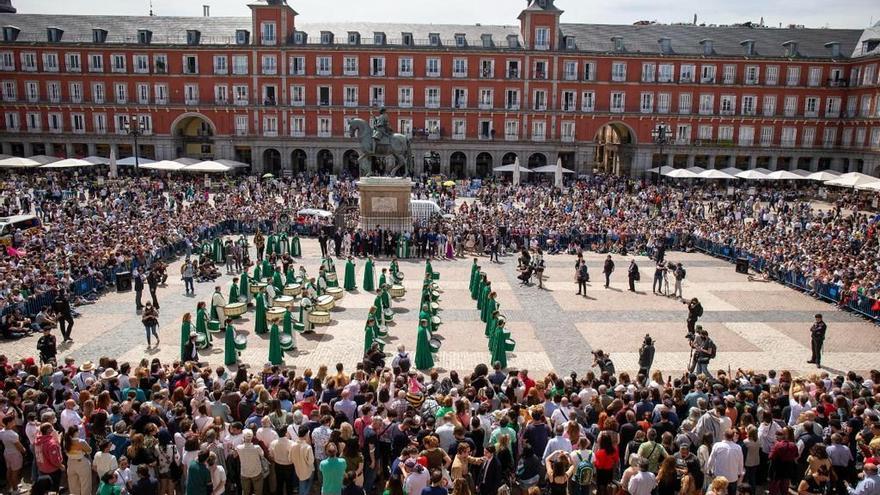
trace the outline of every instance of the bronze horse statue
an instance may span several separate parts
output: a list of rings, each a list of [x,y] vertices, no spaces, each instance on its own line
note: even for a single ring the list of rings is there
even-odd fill
[[[412,170],[413,162],[410,140],[407,136],[399,133],[392,134],[389,138],[388,143],[376,143],[375,152],[370,151],[373,147],[372,129],[368,122],[359,118],[355,118],[350,121],[349,136],[359,138],[361,146],[358,162],[361,176],[365,177],[371,175],[372,171],[371,157],[378,157],[393,156],[397,164],[386,174],[394,177],[403,166],[404,176],[408,176]]]

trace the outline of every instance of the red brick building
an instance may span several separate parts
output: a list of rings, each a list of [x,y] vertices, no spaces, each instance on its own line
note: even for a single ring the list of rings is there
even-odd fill
[[[664,25],[562,24],[564,13],[550,0],[533,0],[509,26],[366,23],[314,25],[303,22],[284,0],[260,0],[250,3],[251,17],[150,17],[39,15],[0,13],[0,82],[3,102],[2,153],[27,156],[42,154],[71,157],[133,153],[132,140],[125,132],[128,119],[137,118],[146,134],[139,141],[139,156],[157,159],[194,158],[233,159],[252,163],[254,173],[356,169],[357,147],[347,130],[349,118],[366,118],[386,106],[394,129],[412,135],[417,171],[421,171],[425,152],[440,153],[440,172],[452,176],[481,176],[517,157],[531,168],[561,160],[582,174],[601,169],[639,176],[655,165],[822,170],[880,172],[880,26],[864,30]],[[669,139],[662,148],[655,143],[656,129],[663,126]]]

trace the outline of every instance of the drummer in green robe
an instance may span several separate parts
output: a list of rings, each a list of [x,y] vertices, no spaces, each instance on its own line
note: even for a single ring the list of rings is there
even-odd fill
[[[292,256],[297,257],[301,257],[302,255],[300,240],[298,233],[295,232],[290,242],[290,252]]]
[[[483,286],[487,280],[486,275],[481,272],[478,276],[472,291],[471,294],[472,299],[478,300]]]
[[[380,291],[379,293],[382,299],[383,306],[386,310],[391,308],[391,298],[389,292],[390,285],[385,284],[380,287]]]
[[[264,334],[268,332],[266,317],[266,309],[265,294],[260,293],[255,296],[256,300],[255,329],[255,333],[258,335]]]
[[[235,336],[236,334],[234,328],[231,323],[231,320],[227,320],[225,327],[224,354],[224,365],[229,366],[236,365],[238,360],[238,354],[235,345]]]
[[[497,295],[494,291],[489,293],[482,308],[481,313],[481,321],[487,323],[492,313],[496,309],[497,305],[496,300]]]
[[[253,278],[254,283],[260,283],[262,280],[262,273],[261,266],[259,263],[255,266],[253,274]]]
[[[379,340],[379,327],[374,316],[369,316],[365,327],[364,340],[364,354],[366,355],[374,343],[378,342],[380,346],[380,350],[384,348],[384,343]]]
[[[228,300],[228,304],[239,303],[239,277],[234,277],[230,287]]]
[[[387,269],[383,268],[382,267],[381,273],[379,278],[377,290],[382,290],[383,288],[387,283],[387,276],[386,278]]]
[[[480,296],[478,300],[478,307],[481,311],[481,321],[482,319],[482,311],[486,304],[488,299],[489,294],[492,292],[491,287],[491,281],[486,281],[481,291]]]
[[[477,258],[475,258],[471,268],[469,287],[472,299],[477,299],[474,297],[475,291],[475,286],[479,281],[479,277],[480,269]]]
[[[432,280],[437,280],[439,277],[439,273],[433,271],[432,267],[431,260],[429,257],[426,262],[426,266],[425,271],[426,274],[430,274]]]
[[[274,269],[272,265],[269,261],[268,258],[264,258],[262,265],[262,277],[267,280],[271,280],[274,274]]]
[[[216,263],[225,263],[225,258],[223,248],[222,238],[218,237],[214,239],[212,253],[213,261]]]
[[[272,280],[272,284],[275,289],[276,296],[283,294],[283,289],[284,285],[282,280],[281,271],[275,271]]]
[[[344,282],[344,290],[348,291],[352,291],[356,289],[355,266],[352,256],[349,256],[346,265],[345,269]]]
[[[211,336],[207,326],[208,321],[207,306],[205,302],[199,302],[197,306],[196,319],[196,332],[205,336],[207,345],[211,345]]]
[[[283,357],[280,342],[280,332],[277,323],[273,323],[271,327],[269,341],[269,352],[268,361],[274,365],[279,365],[283,363]]]
[[[296,350],[296,338],[293,332],[293,318],[291,308],[293,307],[289,305],[286,309],[283,317],[283,321],[282,332],[287,335],[291,337],[292,346],[289,350]]]
[[[239,287],[239,294],[244,296],[246,304],[249,304],[251,299],[249,279],[248,275],[246,271],[244,271],[241,276]]]
[[[188,312],[183,315],[181,329],[181,346],[180,353],[182,362],[186,362],[188,359],[184,351],[192,333],[192,314]]]
[[[377,310],[377,322],[381,325],[385,325],[383,299],[382,301],[381,293],[378,293],[374,299],[373,305]]]
[[[425,320],[429,322],[429,327],[432,333],[432,334],[437,331],[436,325],[434,325],[433,320],[433,316],[431,312],[429,304],[422,304],[421,309],[419,315],[419,320]]]
[[[272,254],[277,253],[277,236],[274,234],[270,234],[267,240],[266,251],[267,257]]]
[[[498,319],[500,312],[496,309],[492,311],[492,312],[486,324],[484,332],[485,336],[488,338],[491,336],[497,324]]]
[[[365,268],[363,282],[362,286],[365,291],[369,292],[373,292],[375,289],[375,284],[374,263],[373,258],[369,256],[365,264]]]
[[[398,284],[402,284],[403,278],[404,278],[402,273],[400,270],[398,261],[396,257],[392,257],[390,264],[390,268],[389,269],[393,283]]]
[[[492,343],[491,356],[491,362],[494,363],[499,362],[501,365],[502,370],[507,367],[507,348],[504,328],[505,324],[504,320],[500,319],[496,327],[495,333],[495,337]]]
[[[434,366],[434,362],[430,342],[431,334],[428,322],[424,319],[420,319],[417,337],[416,351],[415,358],[415,367],[420,370],[424,371],[432,369]]]

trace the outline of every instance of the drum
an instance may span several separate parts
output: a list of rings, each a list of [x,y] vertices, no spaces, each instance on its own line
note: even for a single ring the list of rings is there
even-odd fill
[[[329,324],[331,320],[329,312],[325,311],[318,310],[310,313],[308,318],[310,323],[316,325],[320,325]]]
[[[431,298],[435,301],[439,299],[440,295],[440,292],[436,290],[432,290],[431,294]]]
[[[380,350],[384,350],[384,348],[387,344],[387,343],[384,339],[380,338],[376,337],[373,342],[378,344]]]
[[[252,294],[256,294],[265,292],[266,291],[267,283],[256,282],[249,285],[249,289]]]
[[[289,284],[284,286],[283,291],[284,296],[298,297],[302,292],[302,286],[299,284]]]
[[[275,307],[286,308],[294,303],[294,296],[281,295],[283,296],[277,296],[272,302],[272,306]]]
[[[377,336],[382,337],[386,337],[388,334],[387,327],[383,326],[379,326],[377,333],[376,331]]]
[[[241,302],[229,304],[225,306],[223,311],[225,316],[229,318],[236,318],[240,316],[246,312],[247,308],[246,303]]]
[[[334,287],[332,288],[328,288],[327,290],[327,294],[332,296],[336,301],[341,300],[344,296],[344,292],[342,288],[338,287]]]
[[[267,322],[276,323],[280,321],[283,317],[286,309],[278,307],[272,307],[267,310],[266,316]]]
[[[404,280],[404,276],[403,272],[398,271],[393,277],[395,281],[400,282],[401,282]]]
[[[204,349],[208,347],[208,343],[207,338],[204,334],[198,333],[196,336],[196,345],[198,349]]]
[[[298,332],[303,332],[304,330],[304,324],[300,322],[295,322],[294,320],[293,325],[293,330],[294,330]]]
[[[396,298],[402,298],[405,294],[405,289],[402,285],[396,284],[391,287],[390,292],[391,297]]]
[[[516,342],[512,339],[506,339],[505,342],[505,350],[509,352],[511,352],[515,350],[515,348]]]
[[[438,339],[434,338],[433,338],[429,340],[429,345],[432,353],[436,353],[440,350],[441,344],[441,343]]]
[[[441,320],[439,316],[433,316],[431,319],[434,327],[441,325]]]
[[[439,310],[440,308],[439,304],[435,302],[432,302],[431,305],[431,310],[435,312]]]
[[[282,350],[291,350],[294,346],[294,342],[292,337],[286,333],[282,333],[279,338],[280,342],[280,346]]]
[[[318,297],[316,308],[321,311],[328,312],[335,307],[335,300],[332,295],[326,294]]]
[[[247,345],[247,336],[243,334],[237,334],[234,338],[234,346],[237,351],[242,351],[246,349]]]
[[[220,322],[217,320],[210,320],[207,325],[208,330],[213,333],[221,331],[220,330]]]
[[[338,282],[338,278],[336,273],[334,272],[330,272],[326,274],[326,279],[328,283],[334,283]]]
[[[389,321],[393,320],[394,316],[394,312],[390,308],[383,310],[383,317],[385,321]]]

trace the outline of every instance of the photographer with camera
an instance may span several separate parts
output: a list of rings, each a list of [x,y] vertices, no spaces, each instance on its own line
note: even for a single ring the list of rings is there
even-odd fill
[[[698,375],[702,374],[708,377],[711,377],[708,367],[709,362],[717,356],[717,348],[715,344],[708,335],[708,332],[700,326],[696,326],[695,335],[689,333],[687,337],[690,341],[690,345],[692,349],[692,361],[689,367],[690,371]]]
[[[591,367],[598,367],[601,373],[607,373],[612,376],[616,375],[615,374],[615,368],[613,363],[610,358],[610,354],[605,354],[603,350],[592,351],[594,358],[594,360]]]
[[[688,313],[687,324],[688,334],[693,334],[695,330],[695,326],[698,320],[703,314],[703,308],[701,304],[698,299],[694,297],[687,303],[688,309]]]
[[[639,350],[639,375],[643,375],[645,379],[644,383],[646,386],[650,379],[650,370],[652,366],[655,354],[654,342],[650,334],[646,334],[642,345]]]

